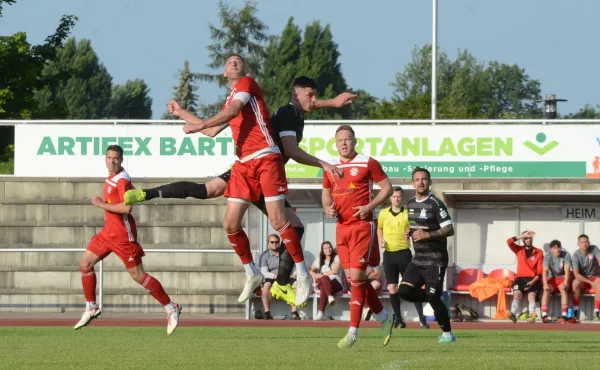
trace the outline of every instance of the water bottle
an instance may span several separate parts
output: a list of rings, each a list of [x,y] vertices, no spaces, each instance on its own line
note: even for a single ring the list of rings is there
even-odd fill
[[[251,303],[250,314],[250,319],[253,320],[255,319],[255,307],[253,302]]]
[[[569,319],[573,317],[573,311],[572,307],[569,307],[567,313],[567,318],[569,318]]]

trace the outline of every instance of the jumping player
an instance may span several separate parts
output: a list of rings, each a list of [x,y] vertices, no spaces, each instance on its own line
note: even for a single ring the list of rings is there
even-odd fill
[[[452,333],[448,311],[441,299],[445,274],[448,263],[447,238],[454,234],[453,224],[445,204],[430,192],[431,178],[430,173],[427,169],[416,167],[412,173],[412,179],[416,194],[408,200],[407,206],[410,229],[406,230],[404,236],[407,241],[412,238],[415,253],[414,257],[408,265],[402,277],[398,292],[402,299],[412,302],[428,302],[434,311],[436,320],[443,332],[438,341],[442,343],[457,341]],[[420,288],[425,284],[425,289]]]
[[[316,84],[314,80],[305,76],[295,77],[292,86],[292,91],[290,103],[279,108],[271,118],[271,124],[274,134],[274,138],[278,145],[286,163],[290,158],[299,163],[323,168],[324,172],[341,175],[341,170],[303,151],[298,145],[303,138],[304,122],[304,114],[316,109],[331,107],[343,107],[349,105],[356,95],[348,93],[342,93],[333,99],[321,100],[316,100]],[[149,189],[136,189],[128,191],[125,195],[126,204],[133,204],[157,198],[175,198],[184,199],[190,197],[200,199],[209,199],[223,196],[231,175],[231,169],[219,176],[210,180],[205,185],[192,182],[177,182]],[[271,293],[275,298],[284,300],[292,306],[296,304],[296,296],[290,282],[290,275],[294,262],[286,249],[280,259],[280,264],[277,280],[271,287]],[[299,235],[300,241],[304,232],[304,226],[286,199],[285,204],[285,216]],[[227,123],[222,126],[203,130],[203,134],[213,137],[227,127]],[[268,216],[263,194],[259,200],[253,204]],[[175,107],[181,111],[181,107]]]
[[[392,194],[392,185],[378,161],[373,158],[358,154],[355,150],[356,142],[355,133],[349,125],[340,125],[336,131],[336,147],[339,153],[339,157],[331,159],[330,163],[343,170],[343,175],[340,179],[324,173],[323,180],[322,202],[325,214],[330,218],[337,217],[336,234],[336,246],[341,264],[351,282],[350,315],[350,327],[348,332],[338,343],[338,347],[343,348],[351,347],[356,341],[365,301],[375,317],[380,322],[385,346],[390,341],[395,320],[394,315],[385,311],[373,286],[365,282],[367,265],[378,266],[380,258],[373,210],[385,201]],[[381,187],[381,191],[373,199],[372,192],[373,182]]]
[[[94,319],[100,316],[101,312],[96,302],[96,276],[94,270],[95,265],[113,252],[122,260],[133,279],[142,286],[166,309],[168,322],[167,333],[172,334],[178,326],[181,306],[173,302],[165,292],[160,282],[143,270],[142,258],[145,254],[141,246],[137,241],[137,231],[135,221],[131,214],[132,206],[124,204],[123,197],[126,190],[133,188],[130,176],[122,167],[123,157],[123,149],[117,145],[110,145],[106,152],[105,160],[108,171],[108,177],[105,181],[103,199],[96,196],[91,201],[94,206],[104,209],[106,223],[102,230],[92,238],[80,262],[83,289],[86,300],[86,309],[80,321],[73,328],[79,329],[87,325]]]
[[[241,226],[243,216],[251,202],[257,202],[264,196],[265,206],[272,226],[280,235],[285,246],[295,263],[297,276],[295,305],[302,306],[308,299],[311,282],[306,266],[299,236],[285,216],[285,197],[288,191],[283,157],[280,149],[275,140],[261,89],[254,79],[246,75],[244,60],[238,55],[233,55],[227,58],[224,75],[228,80],[231,92],[220,113],[208,119],[203,120],[181,109],[175,101],[169,102],[169,112],[185,120],[184,132],[188,134],[198,132],[215,127],[219,130],[226,122],[230,125],[239,160],[234,163],[224,196],[228,198],[225,216],[224,227],[232,244],[243,264],[247,275],[246,283],[238,301],[242,303],[249,299],[256,288],[262,285],[264,278],[253,261],[248,238]]]

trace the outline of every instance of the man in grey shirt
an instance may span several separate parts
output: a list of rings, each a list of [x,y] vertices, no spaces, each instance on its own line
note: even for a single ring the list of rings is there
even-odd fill
[[[575,251],[572,258],[573,262],[573,270],[575,277],[573,284],[574,295],[573,299],[574,319],[579,321],[579,306],[581,294],[586,290],[591,288],[595,290],[594,307],[595,305],[593,319],[600,322],[600,249],[596,246],[590,245],[589,237],[583,234],[578,237],[578,245],[579,249]]]
[[[272,299],[270,291],[272,284],[277,280],[278,268],[279,270],[280,257],[283,252],[285,247],[281,244],[281,240],[278,234],[271,234],[268,238],[268,245],[266,250],[259,256],[259,268],[265,279],[262,289],[261,299],[265,310],[264,319],[268,320],[272,320],[273,318],[270,312],[271,301]],[[299,320],[300,319],[296,306],[292,306],[291,320]],[[295,266],[292,270],[292,276],[295,271]],[[289,282],[293,285],[293,279]]]
[[[543,290],[542,297],[542,319],[544,323],[550,322],[547,312],[551,295],[560,291],[562,314],[558,321],[561,323],[567,323],[568,296],[571,278],[571,256],[566,250],[562,249],[562,243],[558,240],[553,240],[550,244],[550,250],[544,257],[544,261],[542,277]]]

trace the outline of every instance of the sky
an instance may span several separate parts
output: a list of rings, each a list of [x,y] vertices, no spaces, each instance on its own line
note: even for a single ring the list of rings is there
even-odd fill
[[[31,43],[40,43],[55,30],[62,14],[72,14],[80,17],[71,36],[91,39],[92,46],[116,83],[121,84],[129,79],[142,78],[149,85],[153,102],[153,118],[158,119],[164,112],[178,80],[178,70],[183,69],[183,60],[188,59],[193,72],[214,72],[205,67],[209,62],[206,46],[211,43],[208,23],[218,24],[218,0],[102,0],[18,0],[14,6],[5,6],[0,23],[0,36],[25,30]],[[541,81],[542,94],[554,94],[569,101],[558,105],[559,112],[565,114],[577,111],[586,104],[600,104],[596,87],[600,86],[600,75],[597,70],[600,52],[596,42],[597,16],[600,12],[600,0],[561,1],[555,0],[506,0],[502,1],[462,0],[439,0],[438,46],[453,58],[458,50],[468,49],[480,62],[494,60],[509,64],[517,64],[526,70],[530,77]],[[389,98],[394,90],[389,84],[410,60],[412,47],[432,43],[432,0],[375,0],[354,2],[338,0],[258,0],[258,16],[269,28],[269,34],[280,34],[290,15],[301,28],[315,20],[330,25],[341,54],[342,71],[350,88],[365,90],[379,98]],[[198,92],[203,104],[214,103],[222,94],[216,85],[202,83]],[[241,8],[244,0],[226,0],[234,7]]]

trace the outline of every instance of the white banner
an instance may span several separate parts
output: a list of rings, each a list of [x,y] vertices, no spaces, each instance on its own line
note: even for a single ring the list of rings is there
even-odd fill
[[[356,150],[379,160],[390,177],[408,177],[416,165],[427,167],[435,177],[465,178],[600,178],[600,128],[596,125],[471,125],[382,125],[354,124],[358,143]],[[106,147],[112,144],[120,144],[125,150],[124,168],[134,177],[206,177],[219,175],[230,167],[236,159],[230,129],[226,130],[214,139],[198,134],[185,136],[180,125],[163,125],[27,124],[15,126],[15,175],[35,177],[103,177],[107,174],[103,159]],[[306,125],[301,148],[322,159],[337,155],[334,136],[337,125]],[[316,178],[321,176],[320,169],[303,166],[290,161],[286,168],[288,177]]]

